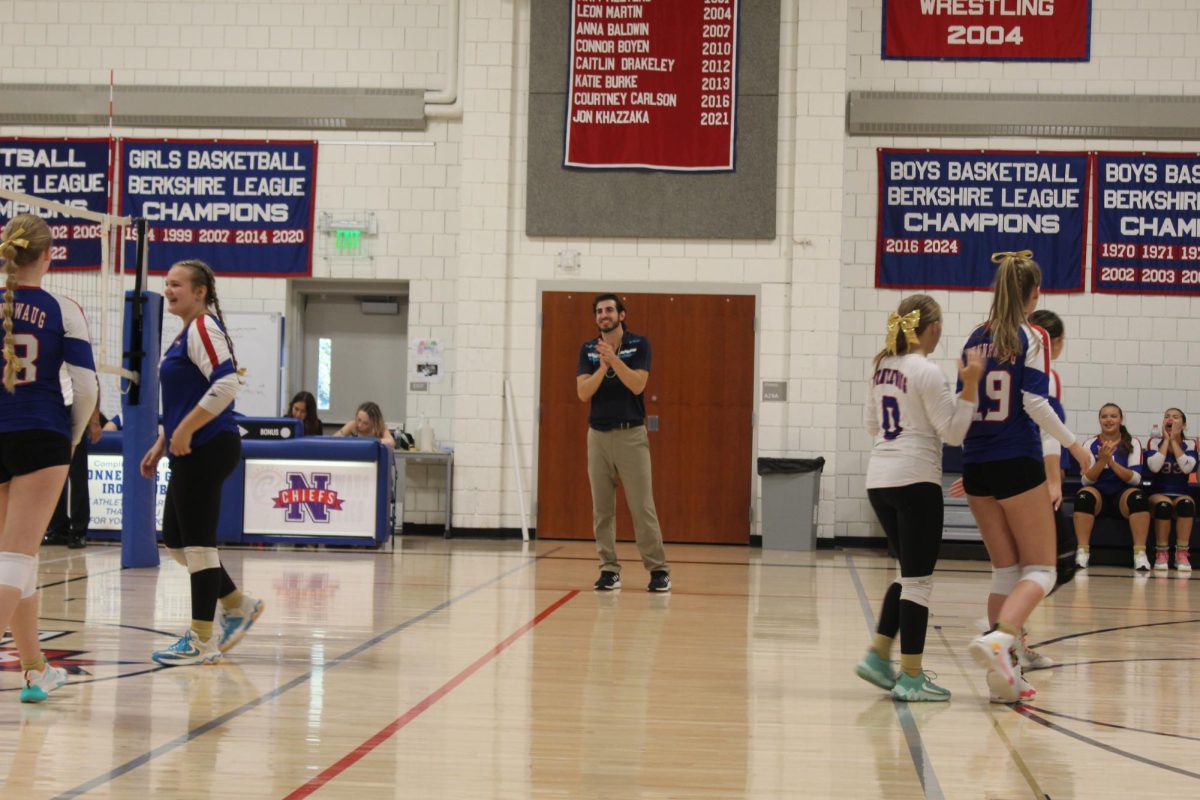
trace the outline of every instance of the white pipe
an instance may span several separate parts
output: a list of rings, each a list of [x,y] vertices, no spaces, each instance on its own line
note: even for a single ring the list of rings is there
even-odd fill
[[[464,27],[461,23],[461,0],[447,0],[449,15],[447,27],[447,65],[443,87],[439,90],[427,90],[424,96],[425,116],[435,118],[462,118],[462,104],[459,89],[461,70],[460,60],[463,49],[460,42]]]
[[[522,528],[522,542],[529,542],[529,529],[525,497],[517,444],[515,417],[515,406],[513,398],[513,392],[510,380],[506,378],[504,384],[507,403],[507,411],[510,447],[517,486]]]
[[[94,211],[84,208],[79,208],[42,197],[37,197],[5,189],[0,189],[0,197],[35,207],[54,210],[68,217],[87,219],[96,222],[114,224],[118,226],[127,226],[132,224],[132,218],[127,216],[118,216]]]

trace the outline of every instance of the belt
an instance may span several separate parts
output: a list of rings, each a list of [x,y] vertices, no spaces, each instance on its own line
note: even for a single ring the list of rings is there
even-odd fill
[[[593,429],[602,432],[606,432],[614,430],[623,430],[633,428],[641,427],[645,424],[643,420],[622,422],[603,428],[599,428],[593,427]]]

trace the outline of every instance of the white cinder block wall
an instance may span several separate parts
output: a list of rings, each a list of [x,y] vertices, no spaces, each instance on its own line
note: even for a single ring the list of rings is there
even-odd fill
[[[878,139],[847,138],[843,113],[847,90],[1195,94],[1200,20],[1178,0],[1094,0],[1091,62],[1041,65],[880,61],[881,0],[782,0],[777,239],[773,241],[531,239],[523,235],[530,0],[462,0],[461,119],[432,117],[425,132],[386,134],[232,130],[199,132],[205,136],[233,138],[314,138],[320,141],[317,211],[375,209],[382,229],[371,265],[314,261],[314,277],[410,282],[410,340],[432,336],[447,343],[448,381],[407,398],[410,427],[426,418],[457,452],[454,525],[479,528],[517,527],[521,517],[508,452],[502,382],[511,379],[517,400],[517,426],[526,492],[533,481],[537,284],[556,279],[554,255],[566,246],[581,252],[581,279],[634,290],[638,281],[739,284],[761,289],[759,378],[789,381],[789,403],[759,405],[758,455],[823,455],[829,460],[822,492],[820,535],[869,535],[873,529],[862,480],[869,443],[858,427],[866,364],[880,344],[882,321],[902,293],[873,289],[877,147],[1188,150],[1183,142]],[[0,2],[0,74],[4,83],[107,83],[112,69],[117,84],[446,88],[449,0],[240,2],[77,0]],[[1085,294],[1047,300],[1067,321],[1069,345],[1061,366],[1070,425],[1092,431],[1096,407],[1111,398],[1125,406],[1133,430],[1141,435],[1167,404],[1200,412],[1200,347],[1190,335],[1200,302],[1183,298],[1140,298]],[[225,278],[220,285],[226,309],[285,311],[288,297],[286,281]],[[947,315],[943,363],[987,307],[984,293],[938,293]],[[441,522],[438,485],[410,489],[405,514],[409,522]],[[0,135],[105,136],[107,129],[8,127]],[[195,137],[197,130],[115,130],[118,136]]]

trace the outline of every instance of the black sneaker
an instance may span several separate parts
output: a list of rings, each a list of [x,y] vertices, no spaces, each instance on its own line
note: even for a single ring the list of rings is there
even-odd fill
[[[79,533],[80,534],[72,533],[67,537],[67,547],[70,549],[82,549],[87,547],[85,534]]]
[[[599,591],[606,591],[617,590],[621,588],[620,577],[618,573],[607,571],[601,571],[600,576],[594,585],[594,590]]]
[[[47,531],[44,536],[42,542],[43,545],[65,545],[68,541],[68,534],[64,532],[52,531]]]
[[[665,571],[652,571],[651,578],[646,591],[653,592],[667,592],[671,591],[671,584],[669,574]]]

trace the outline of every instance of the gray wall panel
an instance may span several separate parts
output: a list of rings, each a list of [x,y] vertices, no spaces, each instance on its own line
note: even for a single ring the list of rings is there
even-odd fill
[[[567,94],[570,0],[532,0],[526,233],[533,236],[771,239],[776,232],[776,205],[780,0],[740,0],[737,115],[734,172],[684,173],[628,170],[567,169],[563,167],[565,114]]]

